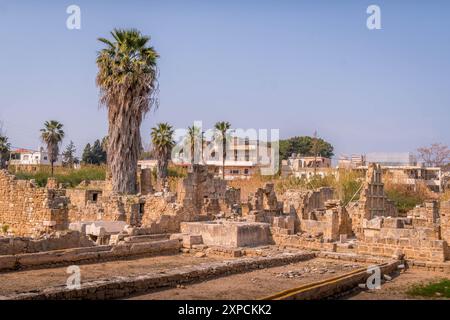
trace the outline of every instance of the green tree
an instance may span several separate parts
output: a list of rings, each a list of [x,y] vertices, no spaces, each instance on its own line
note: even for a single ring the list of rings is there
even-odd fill
[[[6,167],[6,163],[9,159],[10,152],[11,146],[9,142],[8,141],[8,137],[7,137],[4,135],[0,135],[0,169],[4,169]]]
[[[98,38],[98,40],[107,46],[98,53],[97,60],[98,72],[96,80],[97,85],[100,89],[100,103],[108,109],[109,128],[108,133],[108,162],[112,183],[112,191],[116,193],[136,193],[137,163],[141,149],[140,127],[144,116],[153,106],[157,106],[157,68],[156,61],[159,56],[153,47],[149,46],[150,37],[143,35],[135,29],[124,30],[115,28],[111,34],[113,39]]]
[[[302,136],[300,137],[294,137],[284,140],[280,140],[279,145],[280,155],[280,159],[286,159],[294,153],[298,154],[302,156],[315,156],[314,143],[315,138],[308,136]],[[322,157],[331,158],[334,154],[334,147],[328,142],[318,137],[316,147],[317,151],[317,155]]]
[[[51,166],[51,174],[53,177],[54,171],[54,163],[58,160],[59,147],[65,135],[63,129],[63,125],[57,121],[53,120],[44,122],[44,128],[40,130],[41,134],[41,139],[46,145],[49,159]]]
[[[190,149],[191,161],[191,165],[193,165],[195,161],[195,150],[201,142],[201,135],[200,128],[199,128],[195,126],[190,126],[192,127],[188,127],[187,141],[189,145]]]
[[[92,155],[91,146],[89,142],[85,147],[82,154],[82,162],[86,164],[91,164],[93,163],[93,159]]]
[[[64,165],[71,167],[73,167],[74,164],[79,162],[79,161],[75,154],[76,154],[76,148],[72,140],[70,142],[66,147],[65,151],[62,153],[63,157],[63,161]]]
[[[151,137],[153,148],[153,150],[158,161],[158,168],[157,173],[162,185],[165,185],[167,179],[168,173],[168,164],[171,154],[172,149],[175,143],[173,139],[174,131],[172,127],[167,123],[159,123],[156,127],[152,128]]]
[[[91,163],[99,165],[101,164],[105,164],[107,160],[106,150],[105,152],[102,146],[102,144],[99,139],[95,140],[90,151],[91,151],[91,155],[92,161]]]
[[[231,124],[229,122],[221,121],[223,122],[218,122],[214,125],[222,142],[222,178],[225,179],[225,162],[227,154],[226,145],[227,147],[227,131],[231,128]]]

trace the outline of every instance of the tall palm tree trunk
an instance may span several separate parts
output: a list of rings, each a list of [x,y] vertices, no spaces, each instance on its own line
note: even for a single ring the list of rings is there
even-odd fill
[[[120,194],[132,194],[136,192],[137,177],[136,177],[138,157],[141,144],[140,127],[142,117],[140,112],[134,112],[132,103],[122,105],[118,108],[109,108],[108,153],[107,151],[108,163],[111,175],[112,190]]]
[[[224,181],[225,179],[225,168],[226,152],[226,139],[224,135],[223,140],[223,151],[222,168],[222,177]]]

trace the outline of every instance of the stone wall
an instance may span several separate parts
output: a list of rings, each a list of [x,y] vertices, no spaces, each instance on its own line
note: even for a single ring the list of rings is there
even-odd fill
[[[426,240],[403,238],[396,239],[392,238],[374,238],[366,237],[364,241],[357,244],[357,252],[361,254],[367,254],[391,257],[394,255],[404,254],[406,259],[414,259],[424,261],[443,262],[446,258],[446,252],[448,251],[447,242],[442,240]]]
[[[293,190],[289,190],[280,196],[283,201],[283,211],[287,212],[296,217],[294,233],[305,233],[314,237],[318,237],[323,238],[328,241],[331,240],[335,241],[339,239],[340,235],[352,235],[351,221],[346,209],[342,206],[338,200],[334,200],[334,188],[320,188],[313,191]]]
[[[324,187],[316,190],[289,190],[284,193],[280,196],[280,200],[283,201],[283,211],[296,214],[300,220],[304,218],[307,219],[309,213],[315,210],[320,209],[325,209],[325,202],[326,202],[335,198],[333,188]]]
[[[63,230],[68,228],[69,223],[74,222],[109,221],[124,221],[133,226],[147,226],[161,232],[178,232],[180,221],[192,221],[205,220],[200,217],[211,217],[222,212],[240,212],[240,190],[227,187],[226,181],[216,178],[209,174],[205,166],[195,165],[186,178],[180,181],[178,188],[178,204],[176,200],[176,195],[168,192],[151,194],[151,173],[144,170],[139,171],[139,189],[141,193],[134,195],[115,195],[111,193],[109,181],[84,181],[74,189],[61,189],[54,179],[49,179],[47,188],[38,188],[33,181],[18,180],[13,176],[4,171],[0,172],[0,225],[4,229],[8,228],[11,234],[23,236],[36,236],[54,230]]]
[[[66,228],[67,217],[68,213],[67,206],[68,199],[63,191],[56,189],[38,187],[33,181],[18,180],[12,175],[4,170],[0,170],[0,223],[12,233],[15,235],[26,236],[36,236],[52,230],[60,230]]]
[[[269,224],[265,223],[245,222],[219,221],[209,221],[205,222],[185,222],[181,223],[181,232],[184,233],[194,235],[201,235],[203,239],[203,243],[207,245],[234,247],[239,247],[265,245],[269,244],[272,242],[270,233]]]
[[[291,235],[273,234],[273,239],[276,245],[280,246],[280,247],[305,249],[323,251],[327,251],[336,252],[337,248],[337,243],[325,242],[321,239],[313,238],[309,238],[303,237],[299,235]]]
[[[441,234],[441,238],[449,243],[450,243],[450,201],[444,201],[440,203],[440,216]],[[449,257],[450,260],[450,251],[448,255]]]
[[[398,217],[398,212],[394,202],[388,199],[384,190],[384,184],[382,181],[382,173],[381,166],[378,164],[371,163],[368,168],[365,181],[360,196],[359,201],[350,203],[347,208],[348,211],[352,220],[353,233],[358,237],[362,237],[363,233],[363,229],[362,225],[364,220],[370,220],[379,216],[389,217],[387,216]]]
[[[274,185],[273,183],[266,183],[263,188],[257,188],[256,192],[249,195],[247,204],[249,212],[254,211],[264,211],[277,212],[281,213],[282,209],[282,205],[278,201],[277,196],[275,192]]]
[[[54,234],[37,239],[21,237],[16,237],[0,238],[0,255],[13,255],[23,253],[32,253],[44,251],[56,250],[73,248],[94,246],[96,244],[87,237],[76,231],[60,232],[59,231]]]
[[[439,204],[435,201],[427,201],[421,206],[415,208],[408,213],[406,218],[376,217],[370,220],[364,219],[362,227],[362,238],[358,244],[358,252],[365,253],[370,253],[387,256],[397,253],[404,254],[407,259],[426,261],[442,262],[449,258],[449,252],[448,248],[446,218],[445,214],[446,210],[446,203],[441,208],[441,215],[439,211]]]
[[[73,248],[61,250],[57,250],[33,253],[27,253],[11,255],[6,255],[0,256],[0,271],[12,270],[28,268],[34,268],[46,266],[52,267],[66,265],[104,261],[115,260],[131,256],[147,256],[154,255],[175,254],[179,253],[181,245],[178,240],[166,240],[162,240],[134,243],[123,243],[119,245],[107,245],[88,247]]]
[[[177,202],[183,206],[186,213],[193,215],[211,215],[219,213],[221,211],[226,212],[232,210],[234,205],[240,206],[240,189],[227,188],[227,182],[219,178],[215,178],[213,174],[209,173],[207,166],[199,165],[193,165],[186,178],[180,181],[177,186]]]

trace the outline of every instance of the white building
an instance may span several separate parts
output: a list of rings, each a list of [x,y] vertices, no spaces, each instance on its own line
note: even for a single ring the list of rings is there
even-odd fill
[[[339,169],[347,169],[358,170],[365,173],[368,168],[369,163],[379,163],[384,173],[389,175],[394,183],[402,184],[414,189],[416,188],[418,183],[424,183],[433,191],[440,192],[444,190],[445,186],[445,180],[441,168],[437,167],[428,167],[423,164],[418,162],[414,155],[410,153],[369,153],[371,154],[363,155],[341,156],[339,160]]]
[[[42,147],[39,151],[24,149],[18,149],[11,151],[10,156],[9,165],[49,165],[51,164],[49,160],[48,154]],[[62,156],[58,154],[57,160],[54,164],[54,166],[62,166]]]
[[[225,180],[242,179],[248,179],[255,174],[266,168],[271,168],[277,159],[273,156],[271,147],[267,142],[240,137],[232,136],[227,141],[227,146],[225,164]],[[203,164],[208,166],[210,171],[217,176],[222,176],[222,145],[213,143],[212,141],[205,141],[203,146],[195,159],[195,163]],[[189,146],[185,146],[176,152],[172,160],[174,164],[189,167],[191,160]]]
[[[138,163],[138,167],[141,169],[149,169],[153,171],[153,170],[157,170],[158,162],[158,160],[152,159],[149,159],[145,160],[139,160]]]
[[[316,157],[312,156],[302,156],[294,154],[286,160],[282,160],[281,175],[285,177],[291,176],[302,179],[306,179],[308,180],[315,176],[319,176],[323,178],[329,175],[336,175],[336,170],[332,166],[331,159],[319,156]]]

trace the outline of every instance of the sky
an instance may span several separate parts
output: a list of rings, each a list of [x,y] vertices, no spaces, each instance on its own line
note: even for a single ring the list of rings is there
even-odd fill
[[[202,120],[204,129],[211,128],[216,121],[229,121],[233,128],[279,129],[281,138],[313,134],[317,129],[318,135],[334,145],[336,155],[376,152],[414,152],[418,147],[436,142],[450,144],[450,34],[450,1],[317,0],[313,1],[265,0],[204,0],[112,1],[92,0],[50,1],[0,0],[0,121],[14,147],[36,148],[40,145],[39,130],[46,120],[54,119],[63,122],[66,134],[64,145],[73,139],[80,154],[85,144],[107,135],[107,120],[105,108],[99,108],[98,89],[95,84],[97,51],[103,48],[97,37],[110,37],[109,32],[115,28],[136,28],[151,38],[151,44],[159,53],[159,108],[147,114],[140,130],[147,145],[151,128],[158,122],[168,122],[176,128],[184,128]],[[366,25],[367,6],[377,4],[381,10],[381,30],[369,30]],[[81,8],[81,30],[70,30],[66,27],[67,7],[74,4]]]

